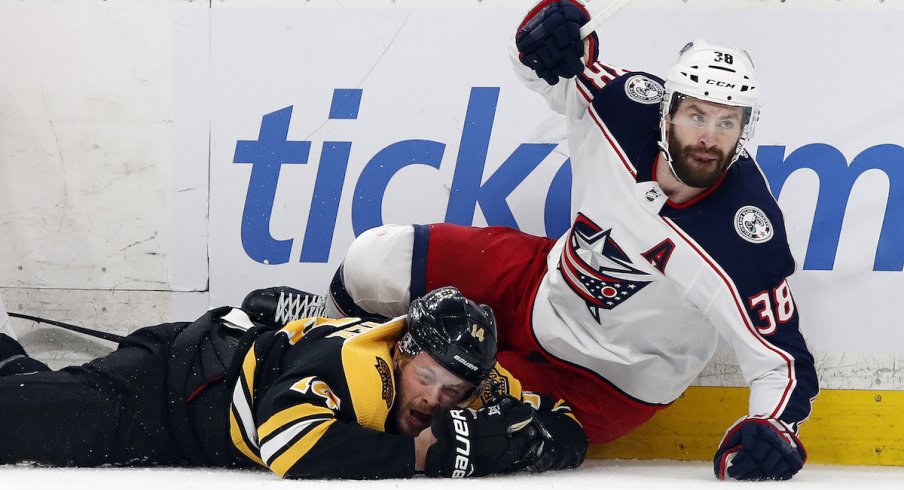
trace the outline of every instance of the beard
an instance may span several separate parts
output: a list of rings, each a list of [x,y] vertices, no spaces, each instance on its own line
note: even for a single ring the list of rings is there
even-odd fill
[[[399,382],[397,386],[397,393],[390,409],[386,423],[386,432],[415,437],[422,431],[430,427],[432,418],[440,414],[441,410],[440,406],[430,407],[418,402],[412,396],[408,396],[405,382]],[[403,369],[397,367],[395,370],[396,380],[403,380]]]
[[[708,189],[717,183],[731,163],[731,158],[734,153],[730,156],[718,148],[706,149],[696,145],[683,145],[671,130],[668,135],[668,142],[669,152],[672,159],[672,169],[677,177],[685,184],[691,187]],[[702,158],[707,161],[701,161],[697,159]]]

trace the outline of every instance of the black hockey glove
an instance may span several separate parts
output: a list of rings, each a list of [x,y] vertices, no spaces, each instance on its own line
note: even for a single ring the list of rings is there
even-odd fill
[[[576,468],[582,463],[585,458],[589,442],[585,432],[579,423],[574,419],[564,414],[555,412],[536,413],[535,419],[543,437],[543,444],[539,446],[535,454],[529,454],[524,459],[526,463],[526,470],[532,472],[542,472],[550,470],[556,470]]]
[[[323,296],[306,292],[285,286],[254,290],[243,299],[241,310],[246,312],[251,320],[255,323],[270,327],[280,328],[289,322],[303,318],[322,316],[325,305]]]
[[[776,419],[744,418],[729,429],[722,441],[714,457],[714,472],[719,479],[756,480],[788,480],[801,469],[807,458],[807,453],[797,436],[782,422]]]
[[[589,16],[584,9],[572,0],[560,0],[549,3],[538,10],[532,10],[522,23],[516,34],[516,46],[519,52],[520,62],[535,71],[537,75],[551,85],[558,83],[559,77],[571,78],[583,72],[585,66],[582,59],[584,55],[584,43],[580,37],[580,26],[588,22]],[[591,51],[595,51],[598,43],[595,32],[590,39]]]
[[[433,420],[432,431],[437,440],[427,451],[424,473],[429,477],[451,477],[455,478],[478,477],[493,474],[514,472],[523,469],[537,457],[544,439],[534,421],[534,410],[530,406],[507,396],[497,403],[475,411],[469,409],[451,410]]]

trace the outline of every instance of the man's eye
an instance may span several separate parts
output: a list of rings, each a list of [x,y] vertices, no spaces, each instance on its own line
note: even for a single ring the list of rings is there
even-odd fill
[[[691,120],[696,123],[702,123],[704,122],[704,118],[702,115],[698,114],[692,114],[690,117]]]
[[[725,120],[720,122],[720,128],[723,129],[734,129],[735,125],[734,121],[729,120]]]

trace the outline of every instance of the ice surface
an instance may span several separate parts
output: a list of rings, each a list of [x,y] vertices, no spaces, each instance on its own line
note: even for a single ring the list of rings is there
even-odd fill
[[[727,490],[742,488],[761,489],[867,489],[872,490],[904,488],[904,467],[882,467],[809,465],[791,481],[746,483],[718,481],[714,478],[710,463],[700,462],[645,461],[621,460],[589,460],[578,470],[532,475],[518,475],[491,477],[469,482],[415,478],[410,480],[356,481],[284,481],[267,472],[208,469],[176,469],[172,468],[130,469],[115,468],[73,469],[38,468],[25,466],[0,466],[0,486],[5,490],[61,489],[66,490],[100,490],[104,489],[157,490],[191,489],[196,490],[316,489],[331,489],[425,490],[425,483],[430,490],[494,489],[543,490],[590,488],[601,490],[618,489],[642,490],[659,488],[673,490],[716,488]]]

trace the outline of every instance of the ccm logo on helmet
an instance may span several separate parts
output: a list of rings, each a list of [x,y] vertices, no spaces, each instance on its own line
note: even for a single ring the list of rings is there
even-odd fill
[[[721,81],[711,79],[707,79],[705,84],[711,85],[715,85],[719,87],[734,88],[736,87],[736,84],[729,83]]]
[[[456,434],[456,448],[455,469],[451,476],[454,478],[462,478],[470,475],[473,471],[470,464],[470,449],[471,445],[469,437],[469,431],[466,419],[463,415],[463,410],[451,410],[450,415],[453,420],[453,427]]]

